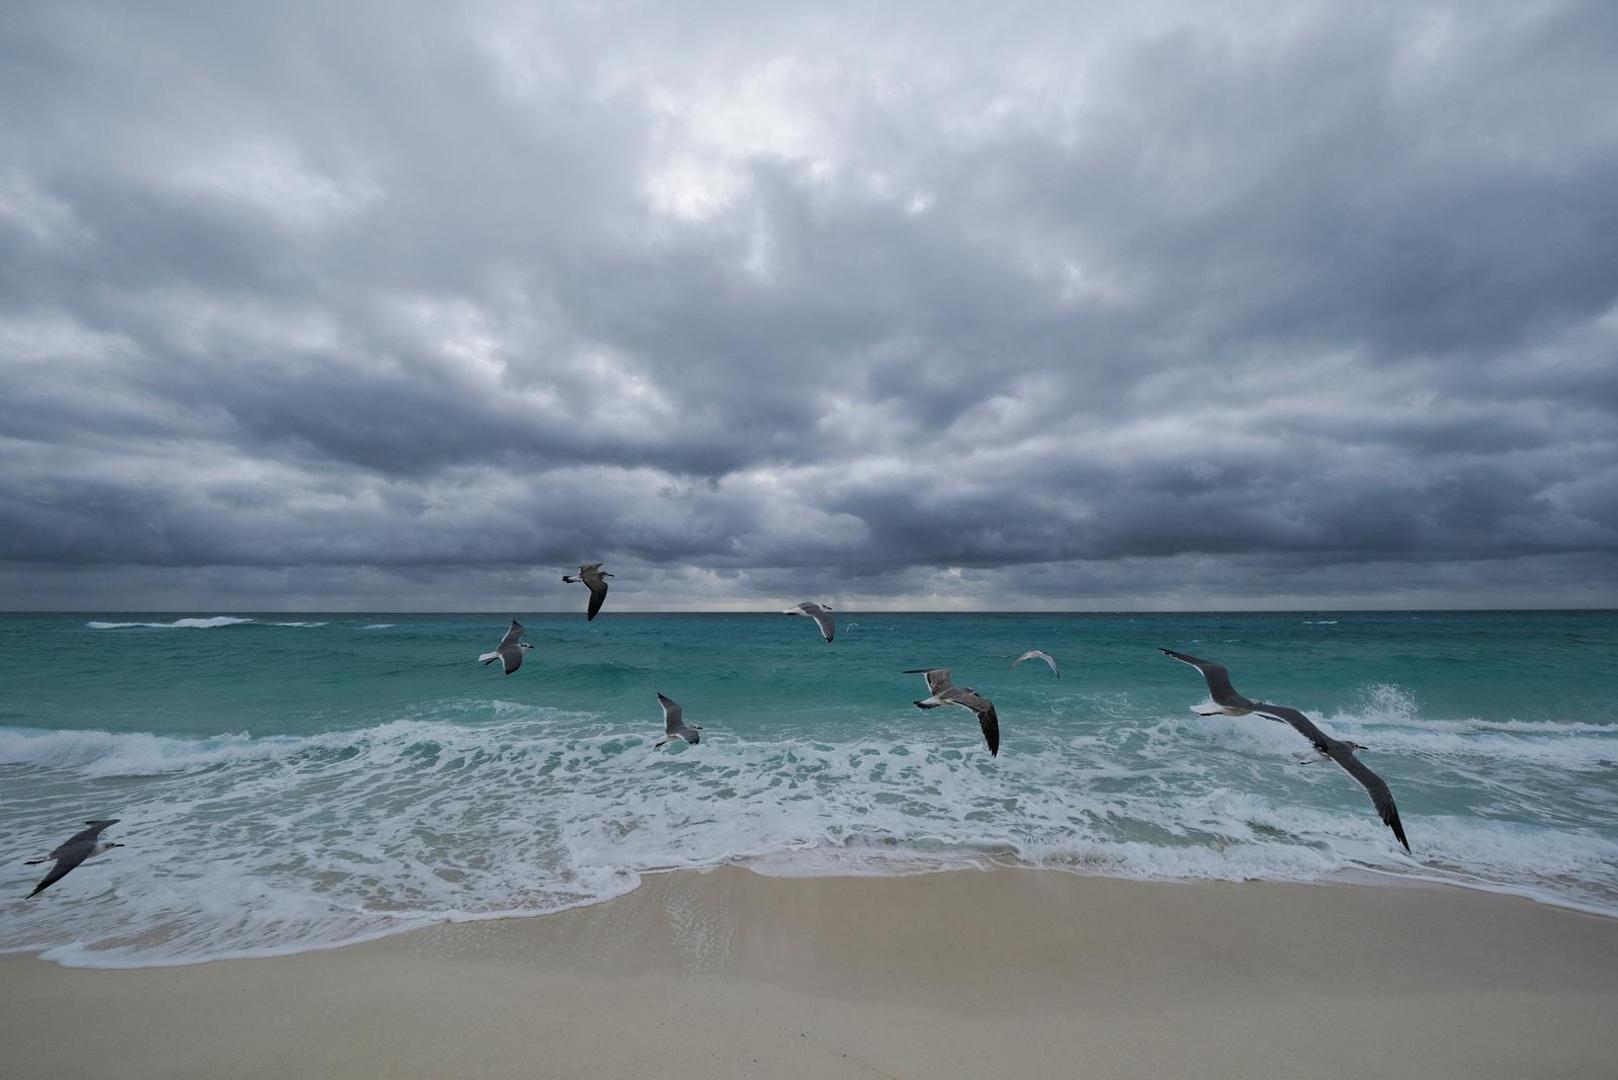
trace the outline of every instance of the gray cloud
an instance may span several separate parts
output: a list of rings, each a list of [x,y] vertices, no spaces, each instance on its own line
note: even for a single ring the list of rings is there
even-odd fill
[[[553,570],[591,557],[623,564],[619,594],[640,606],[743,606],[814,593],[866,605],[1127,607],[1618,604],[1618,70],[1618,18],[1599,5],[1389,5],[1354,11],[1324,4],[1270,9],[1021,7],[1013,13],[853,6],[794,13],[617,6],[288,9],[41,7],[11,14],[0,50],[0,98],[18,104],[0,137],[0,569],[7,607],[494,607],[515,591],[551,608]]]

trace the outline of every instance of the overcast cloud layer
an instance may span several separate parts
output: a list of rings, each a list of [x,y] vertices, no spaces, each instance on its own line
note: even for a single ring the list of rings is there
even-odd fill
[[[1618,10],[1608,4],[1362,4],[1017,7],[1012,13],[856,4],[765,16],[748,5],[253,5],[8,5],[0,29],[0,607],[571,610],[584,596],[556,579],[581,560],[612,562],[619,608],[760,607],[816,595],[851,607],[1618,606]]]

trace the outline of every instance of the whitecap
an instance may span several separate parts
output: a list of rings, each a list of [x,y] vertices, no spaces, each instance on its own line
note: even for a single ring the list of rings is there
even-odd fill
[[[181,628],[194,629],[205,629],[252,623],[255,619],[231,616],[216,616],[200,618],[182,618],[169,622],[120,622],[90,621],[85,624],[90,629],[104,630],[136,628],[163,629]]]

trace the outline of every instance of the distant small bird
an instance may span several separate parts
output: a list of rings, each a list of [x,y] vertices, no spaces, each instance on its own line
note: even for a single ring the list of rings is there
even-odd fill
[[[1032,659],[1039,659],[1044,661],[1056,675],[1060,679],[1061,674],[1056,661],[1048,654],[1041,650],[1035,649],[1026,652],[1013,661],[1010,667],[1014,669],[1025,661]]]
[[[32,898],[65,876],[82,863],[113,848],[126,846],[120,843],[98,842],[99,833],[118,822],[119,818],[87,821],[89,827],[75,834],[44,857],[27,861],[26,865],[37,865],[55,859],[55,867],[44,877],[27,897]]]
[[[601,563],[580,565],[578,576],[564,575],[562,579],[565,583],[583,583],[587,585],[591,593],[587,613],[587,621],[592,620],[597,615],[608,592],[608,585],[604,579],[615,576],[611,573],[601,571]]]
[[[664,713],[666,733],[664,738],[654,744],[654,748],[660,747],[677,738],[682,739],[692,745],[700,744],[702,726],[684,724],[682,707],[659,691],[657,696]]]
[[[1358,743],[1335,739],[1325,734],[1302,713],[1294,708],[1249,699],[1237,692],[1230,681],[1227,669],[1215,663],[1166,649],[1161,649],[1167,656],[1198,669],[1205,678],[1214,706],[1201,705],[1191,707],[1200,715],[1225,715],[1238,716],[1256,713],[1272,720],[1288,724],[1311,742],[1320,757],[1307,759],[1300,763],[1329,759],[1335,761],[1367,790],[1380,819],[1391,829],[1406,851],[1410,850],[1394,800],[1386,782],[1356,758],[1354,751],[1369,749]]]
[[[930,709],[946,705],[954,705],[967,709],[977,715],[984,738],[992,756],[997,756],[999,741],[998,719],[993,703],[969,687],[952,686],[949,668],[935,669],[905,669],[904,673],[923,673],[930,693],[928,697],[912,702],[920,709]]]
[[[835,625],[830,605],[806,600],[793,608],[785,609],[782,613],[790,615],[803,615],[813,619],[825,641],[831,644],[835,634]]]
[[[510,627],[494,651],[480,655],[479,660],[486,666],[497,659],[502,661],[505,675],[509,676],[520,668],[525,650],[532,649],[534,645],[519,640],[524,632],[524,626],[513,618]]]

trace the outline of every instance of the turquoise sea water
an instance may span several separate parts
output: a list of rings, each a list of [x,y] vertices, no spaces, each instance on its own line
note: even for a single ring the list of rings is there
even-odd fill
[[[894,873],[1007,861],[1139,878],[1322,880],[1357,872],[1496,888],[1618,915],[1618,613],[1343,613],[1116,615],[840,613],[837,642],[824,645],[810,620],[776,615],[644,615],[607,612],[590,624],[577,614],[522,616],[535,649],[512,678],[474,660],[501,636],[508,616],[109,614],[0,617],[0,949],[41,948],[62,963],[127,967],[320,947],[443,920],[553,911],[622,894],[649,870],[741,862],[767,874]],[[1304,708],[1330,733],[1369,745],[1363,757],[1393,788],[1415,855],[1407,857],[1375,816],[1363,790],[1335,766],[1294,763],[1309,748],[1291,729],[1261,718],[1197,718],[1188,707],[1206,699],[1197,673],[1158,654],[1163,645],[1225,663],[1243,693]],[[899,669],[940,664],[996,702],[1003,726],[1000,758],[989,757],[970,713],[913,708],[924,687]],[[129,845],[83,866],[35,901],[23,901],[41,869],[21,865],[96,816],[123,819],[110,836]],[[702,745],[651,749],[662,728],[656,692],[669,693],[705,731]],[[1064,667],[1060,681],[1038,662],[1009,670],[1010,659],[1031,647],[1051,651]]]

